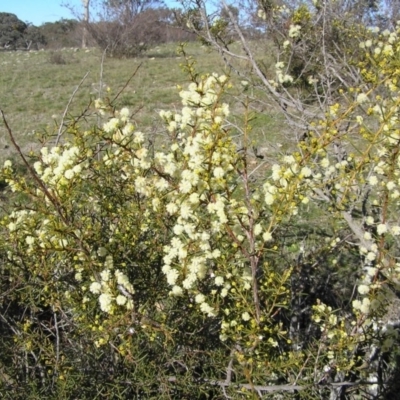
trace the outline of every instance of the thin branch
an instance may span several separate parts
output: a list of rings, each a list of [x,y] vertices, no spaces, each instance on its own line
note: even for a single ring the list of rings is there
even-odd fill
[[[293,385],[289,384],[275,385],[260,385],[248,384],[232,383],[228,383],[224,381],[205,379],[199,379],[199,381],[205,382],[213,386],[220,386],[221,388],[232,387],[230,388],[245,389],[250,390],[258,392],[269,392],[269,393],[282,391],[287,392],[291,392],[298,391],[315,388],[316,389],[323,387],[339,388],[344,387],[354,387],[366,385],[373,385],[377,382],[364,381],[358,380],[360,381],[351,382],[347,381],[305,385]],[[168,382],[174,382],[178,381],[178,377],[172,376],[168,378]]]
[[[56,365],[58,366],[59,360],[60,350],[59,352],[60,344],[60,339],[59,334],[58,323],[57,314],[55,310],[53,309],[54,320],[55,324],[56,336]]]
[[[303,104],[295,99],[286,91],[286,98],[278,93],[276,89],[270,83],[265,75],[260,69],[258,64],[255,60],[241,29],[240,28],[225,0],[221,0],[222,4],[226,10],[230,18],[239,37],[244,50],[253,68],[257,75],[262,81],[263,84],[281,107],[283,110],[286,106],[290,106],[295,108],[302,113],[302,115],[308,116],[312,116],[308,111],[304,109]],[[222,52],[225,50],[221,48]]]
[[[63,114],[61,122],[59,128],[56,140],[55,145],[58,146],[59,141],[62,135],[62,129],[64,124],[64,120],[68,112],[69,108],[70,105],[77,92],[81,86],[88,75],[89,74],[89,70],[84,76],[78,85],[73,92],[68,102]]]
[[[137,67],[133,73],[120,90],[112,100],[111,103],[112,104],[117,100],[120,95],[126,88],[129,84],[130,82],[135,76],[137,72],[142,65],[142,61]]]
[[[29,163],[23,153],[16,141],[14,137],[11,129],[9,126],[4,113],[2,109],[0,109],[0,112],[2,116],[2,120],[5,126],[11,141],[25,165],[33,178],[39,186],[45,195],[53,205],[56,209],[60,217],[64,223],[67,223],[67,220],[62,211],[61,206],[58,201],[50,192],[43,182],[38,176],[33,168]]]
[[[104,62],[107,50],[108,50],[108,45],[104,50],[102,54],[102,56],[100,68],[100,72],[99,89],[98,98],[100,99],[102,96],[102,90],[103,78]]]

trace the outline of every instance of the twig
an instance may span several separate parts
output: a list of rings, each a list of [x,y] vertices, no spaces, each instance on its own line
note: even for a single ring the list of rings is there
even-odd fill
[[[34,169],[29,163],[20,148],[15,139],[6,119],[5,115],[2,109],[0,109],[0,112],[2,116],[2,120],[5,126],[11,141],[28,170],[33,178],[39,186],[45,195],[54,206],[64,223],[68,222],[67,221],[61,209],[61,206],[58,201],[49,191],[41,179],[37,175]]]
[[[56,371],[58,371],[59,360],[60,352],[60,341],[58,323],[57,314],[53,306],[53,312],[54,320],[56,335],[56,362],[55,367],[56,365]],[[56,378],[56,374],[54,374],[53,377],[53,386],[55,382],[54,379]]]
[[[295,99],[290,93],[286,91],[286,98],[279,94],[278,92],[268,80],[264,73],[261,70],[254,57],[252,52],[249,47],[244,35],[225,0],[221,0],[222,5],[228,14],[236,32],[238,35],[244,51],[253,69],[261,80],[263,84],[267,89],[269,93],[273,96],[273,98],[284,111],[286,106],[290,106],[294,107],[304,115],[309,117],[313,116],[309,111],[304,109],[303,104]],[[225,49],[221,48],[220,50],[225,52]]]
[[[58,325],[57,314],[55,310],[53,309],[54,320],[55,324],[56,336],[56,365],[58,365],[59,361],[59,350],[60,342]]]
[[[103,76],[103,69],[105,56],[108,48],[108,44],[107,46],[104,50],[102,54],[102,56],[100,68],[100,72],[99,89],[98,97],[100,100],[102,96],[102,92]]]
[[[89,70],[84,76],[78,85],[73,92],[68,102],[63,114],[61,122],[59,128],[55,144],[57,146],[62,135],[62,129],[64,124],[64,120],[66,116],[69,109],[69,107],[75,95],[81,86],[88,75],[89,74]]]
[[[129,84],[130,82],[134,77],[139,69],[142,65],[142,61],[137,67],[133,73],[130,77],[126,82],[124,85],[116,95],[111,102],[112,105],[116,100],[117,100],[120,95],[126,88]]]
[[[304,390],[313,388],[324,387],[340,388],[341,387],[354,387],[364,385],[373,385],[377,382],[363,381],[359,381],[351,382],[347,381],[341,382],[334,382],[321,384],[299,385],[284,384],[280,385],[257,385],[249,384],[231,383],[227,383],[223,381],[204,379],[199,379],[199,381],[202,381],[214,386],[219,386],[223,388],[231,386],[232,388],[245,389],[256,391],[261,393],[264,392],[272,392],[283,391],[290,392]],[[168,378],[168,382],[175,382],[178,380],[176,376],[172,376]]]
[[[98,99],[101,99],[102,97],[103,74],[104,66],[104,62],[106,54],[108,48],[108,44],[107,46],[102,53],[102,56],[100,68],[99,89],[98,92]],[[100,160],[100,143],[98,143],[97,146],[97,156],[99,162]],[[100,126],[100,115],[98,112],[97,117],[97,126]]]

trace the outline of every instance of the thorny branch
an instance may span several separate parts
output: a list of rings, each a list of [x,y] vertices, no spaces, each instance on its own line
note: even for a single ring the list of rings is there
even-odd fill
[[[3,110],[0,110],[2,117],[3,122],[5,126],[11,141],[25,165],[33,178],[37,183],[44,194],[48,199],[54,206],[63,222],[67,224],[67,220],[62,210],[61,204],[59,202],[56,197],[51,194],[41,179],[37,175],[34,169],[27,160],[15,139],[11,129],[7,121]]]

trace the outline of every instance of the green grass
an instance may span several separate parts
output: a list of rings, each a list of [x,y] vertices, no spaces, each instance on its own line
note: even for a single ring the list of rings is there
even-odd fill
[[[102,54],[98,49],[80,50],[68,49],[60,50],[60,54],[49,51],[15,52],[0,52],[0,107],[4,112],[15,136],[24,152],[35,146],[35,133],[56,131],[69,100],[84,76],[88,74],[69,107],[69,118],[79,115],[85,108],[90,100],[106,94],[107,87],[111,89],[109,96],[112,98],[126,83],[134,71],[140,66],[135,76],[119,97],[118,107],[127,106],[136,111],[135,118],[138,129],[145,131],[156,131],[161,123],[157,113],[162,109],[180,109],[180,100],[177,88],[177,84],[186,85],[188,80],[179,65],[185,60],[176,54],[177,44],[173,43],[152,48],[142,57],[131,59],[115,59],[105,58],[102,66]],[[193,56],[196,61],[196,67],[199,73],[215,72],[220,73],[229,73],[218,55],[197,42],[187,44],[187,54]],[[256,136],[263,139],[278,127],[276,115],[267,112],[259,118],[255,124],[258,132]],[[9,157],[12,150],[6,131],[0,124],[0,163]],[[243,90],[238,79],[230,101],[234,111],[240,112],[241,106],[236,96]],[[65,64],[58,64],[53,61],[61,58]]]

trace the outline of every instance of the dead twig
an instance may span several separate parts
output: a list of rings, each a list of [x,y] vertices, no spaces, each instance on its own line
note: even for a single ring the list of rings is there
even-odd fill
[[[84,76],[78,85],[73,92],[69,100],[65,109],[60,123],[58,132],[56,140],[55,145],[58,146],[59,141],[62,135],[63,134],[62,129],[64,125],[64,121],[69,109],[71,103],[77,92],[85,80],[89,73],[89,70]]]

